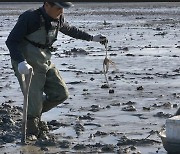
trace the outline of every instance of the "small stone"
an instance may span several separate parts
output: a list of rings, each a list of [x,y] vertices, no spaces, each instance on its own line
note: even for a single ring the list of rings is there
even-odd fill
[[[114,93],[114,89],[109,89],[109,93],[111,94]]]
[[[128,101],[127,103],[123,103],[123,105],[131,105],[136,104],[136,102]]]
[[[177,104],[173,104],[173,108],[177,108],[179,106]]]
[[[122,108],[123,111],[136,111],[136,108],[132,105]]]
[[[111,106],[109,105],[107,105],[106,108],[111,108]]]
[[[107,84],[105,84],[100,87],[102,88],[109,88],[109,85]]]
[[[96,80],[92,77],[89,79],[92,81]]]
[[[167,102],[162,105],[166,108],[171,108],[171,106],[172,106],[170,102]]]
[[[137,90],[143,90],[144,89],[143,86],[139,86],[138,88],[137,86]]]

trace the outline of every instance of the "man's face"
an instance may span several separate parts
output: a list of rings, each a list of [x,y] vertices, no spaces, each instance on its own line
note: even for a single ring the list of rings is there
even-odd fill
[[[47,14],[54,19],[59,19],[60,15],[62,15],[64,13],[64,9],[62,8],[57,7],[59,6],[54,5],[52,6],[46,2],[44,6]]]

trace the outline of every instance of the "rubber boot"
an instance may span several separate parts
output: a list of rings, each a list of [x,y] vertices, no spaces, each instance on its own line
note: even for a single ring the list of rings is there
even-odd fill
[[[37,140],[37,138],[39,135],[40,130],[39,129],[39,118],[37,117],[28,117],[27,122],[27,138],[30,140]]]
[[[48,134],[49,130],[47,123],[43,121],[39,121],[39,134],[38,138],[40,138],[44,140],[48,140],[49,138],[47,134]]]

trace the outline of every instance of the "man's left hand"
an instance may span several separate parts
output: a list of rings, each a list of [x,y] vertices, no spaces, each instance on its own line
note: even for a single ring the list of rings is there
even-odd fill
[[[98,35],[93,36],[93,37],[92,41],[97,42],[99,42],[104,45],[107,43],[108,43],[108,41],[106,37],[100,34]]]

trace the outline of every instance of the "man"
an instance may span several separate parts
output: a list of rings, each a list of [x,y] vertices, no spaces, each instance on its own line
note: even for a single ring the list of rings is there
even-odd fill
[[[73,26],[69,26],[67,22],[65,22],[63,14],[64,8],[69,8],[73,4],[69,2],[44,2],[43,6],[36,10],[29,10],[21,14],[16,24],[13,29],[10,33],[6,42],[6,44],[10,52],[11,60],[13,68],[22,89],[22,74],[28,74],[30,68],[33,68],[33,74],[30,87],[29,94],[29,101],[27,117],[27,135],[35,135],[36,137],[40,137],[42,132],[48,129],[43,127],[43,122],[40,121],[42,113],[46,112],[55,107],[59,104],[65,101],[68,97],[68,90],[65,83],[62,78],[55,66],[51,61],[51,54],[54,50],[52,44],[56,41],[58,32],[59,31],[65,34],[74,38],[83,40],[99,42],[102,44],[108,43],[106,37],[99,35],[92,36],[87,33],[80,30]],[[42,96],[44,92],[45,96]]]

